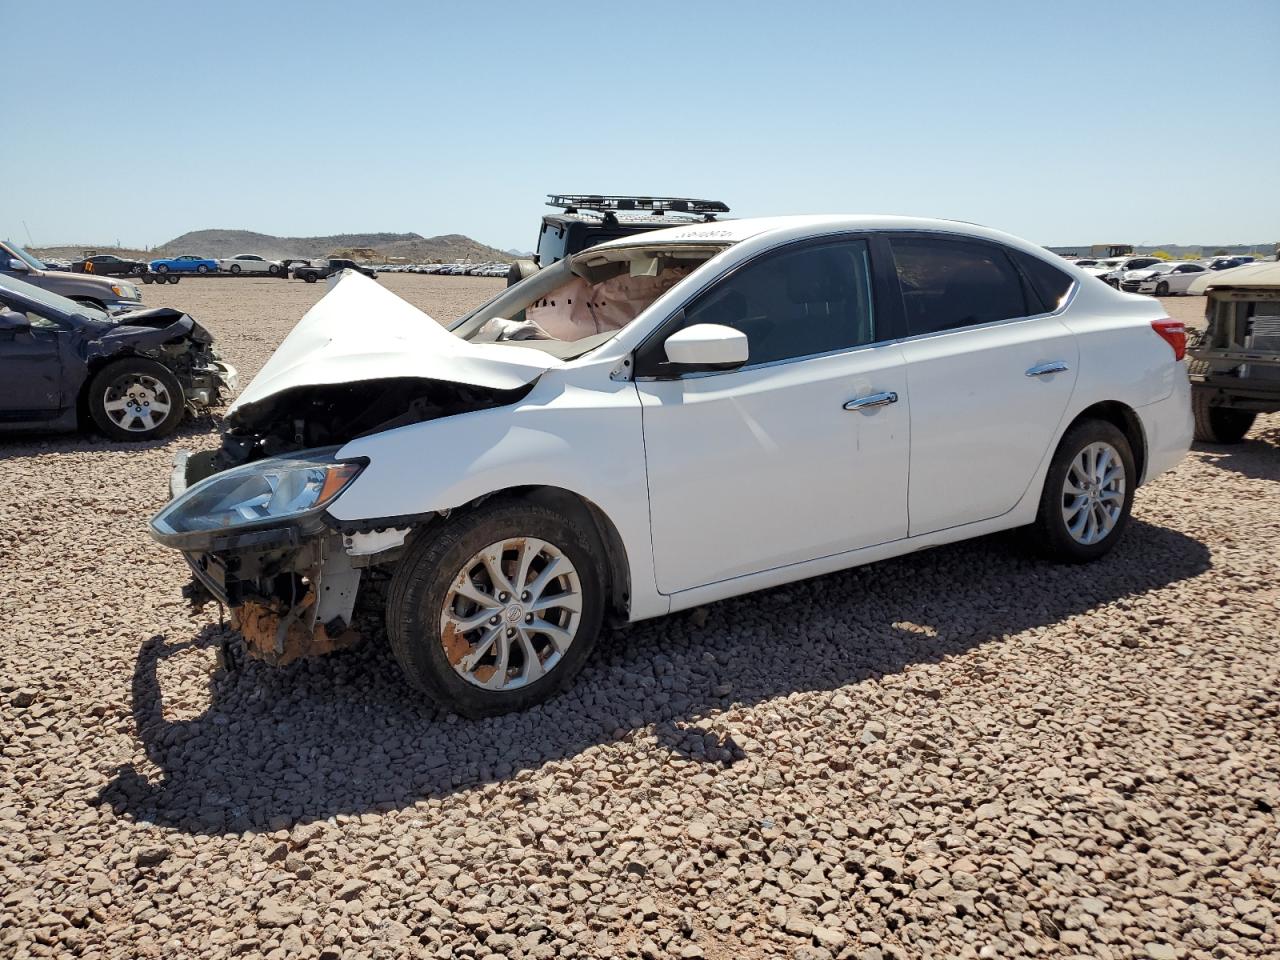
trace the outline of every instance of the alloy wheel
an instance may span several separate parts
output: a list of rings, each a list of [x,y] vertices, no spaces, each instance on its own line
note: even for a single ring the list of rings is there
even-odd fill
[[[1119,521],[1125,503],[1126,483],[1124,463],[1118,451],[1107,442],[1097,441],[1086,445],[1072,461],[1067,471],[1062,490],[1062,514],[1069,536],[1082,545],[1096,544],[1107,537]]]
[[[164,384],[153,377],[140,374],[126,373],[109,384],[104,393],[103,406],[108,416],[117,426],[128,432],[143,433],[157,428],[166,418],[172,408],[173,400]]]
[[[535,682],[557,666],[574,642],[582,611],[583,597],[579,575],[570,559],[555,545],[535,538],[517,537],[490,544],[467,561],[451,583],[443,604],[439,633],[446,657],[457,674],[472,685],[493,691],[512,690]]]

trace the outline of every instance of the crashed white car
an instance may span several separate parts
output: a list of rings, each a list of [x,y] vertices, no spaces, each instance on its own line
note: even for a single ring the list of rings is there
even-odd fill
[[[1100,557],[1122,536],[1136,486],[1176,464],[1190,446],[1191,423],[1183,328],[1152,301],[1115,292],[1040,248],[997,231],[945,221],[841,216],[764,219],[689,225],[608,242],[550,266],[445,328],[377,284],[347,273],[300,322],[230,410],[222,449],[178,458],[171,501],[151,522],[155,538],[184,552],[200,585],[230,608],[251,652],[276,664],[353,643],[352,611],[363,580],[390,579],[385,616],[394,653],[411,680],[442,704],[471,716],[498,713],[538,702],[569,681],[585,662],[605,620],[633,621],[997,530],[1027,526],[1048,553],[1075,562]]]

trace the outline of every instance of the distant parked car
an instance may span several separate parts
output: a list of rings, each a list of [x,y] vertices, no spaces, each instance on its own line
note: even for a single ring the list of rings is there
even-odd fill
[[[1192,262],[1170,261],[1155,267],[1128,271],[1119,285],[1123,291],[1164,296],[1175,294],[1185,294],[1192,281],[1206,272],[1207,268],[1201,264]]]
[[[279,261],[267,260],[257,255],[238,255],[231,258],[221,258],[217,260],[217,266],[219,270],[234,274],[245,273],[268,274],[274,276],[279,275],[284,267]]]
[[[152,260],[149,266],[152,272],[163,274],[168,273],[190,273],[205,274],[218,271],[218,262],[212,259],[190,255],[183,255],[175,258],[163,258]]]
[[[344,269],[351,269],[372,278],[377,278],[376,270],[360,265],[349,259],[341,258],[316,259],[309,263],[296,265],[293,269],[293,277],[309,283],[314,283]]]
[[[111,439],[141,441],[163,437],[179,427],[188,404],[211,406],[238,387],[236,370],[221,361],[210,334],[189,316],[172,309],[140,309],[113,316],[13,277],[0,277],[0,394],[0,419],[6,429],[76,430],[84,413]]]
[[[1229,269],[1249,263],[1254,262],[1255,258],[1247,255],[1235,255],[1233,256],[1222,256],[1214,257],[1207,265],[1210,270],[1220,270]]]
[[[1126,273],[1136,270],[1154,267],[1164,263],[1160,258],[1147,255],[1145,256],[1128,256],[1106,261],[1115,265],[1109,271],[1100,274],[1100,278],[1112,286],[1119,288]]]
[[[140,275],[146,272],[147,266],[142,262],[134,260],[124,259],[114,255],[94,255],[71,262],[71,271],[78,273],[89,273],[102,276],[119,276]]]

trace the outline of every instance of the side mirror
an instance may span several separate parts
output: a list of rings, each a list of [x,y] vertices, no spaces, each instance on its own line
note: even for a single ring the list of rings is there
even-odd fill
[[[4,308],[0,313],[0,330],[12,333],[29,331],[31,325],[29,319],[24,313]]]
[[[719,324],[701,323],[679,330],[665,340],[664,347],[668,361],[686,370],[727,370],[742,366],[748,361],[749,347],[747,335],[733,328]]]
[[[8,262],[8,269],[12,271],[25,273],[30,271],[29,265],[23,260],[16,258],[10,258]]]

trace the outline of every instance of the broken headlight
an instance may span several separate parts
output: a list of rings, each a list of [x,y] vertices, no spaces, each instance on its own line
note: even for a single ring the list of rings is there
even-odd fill
[[[158,541],[176,546],[202,534],[273,526],[319,513],[345,489],[364,467],[364,462],[334,460],[337,447],[258,461],[213,475],[189,488],[160,511],[151,521],[152,534]]]

